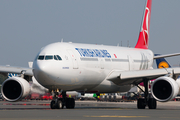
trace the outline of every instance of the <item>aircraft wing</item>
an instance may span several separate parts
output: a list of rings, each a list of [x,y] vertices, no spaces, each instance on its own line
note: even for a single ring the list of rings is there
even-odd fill
[[[24,75],[33,76],[33,73],[31,68],[15,67],[11,66],[0,66],[0,73],[3,74],[9,73],[22,74],[23,72]]]
[[[106,79],[110,81],[111,81],[117,85],[121,85],[134,84],[138,84],[144,81],[142,80],[144,79],[148,79],[150,80],[155,79],[161,76],[170,75],[175,79],[177,79],[177,78],[180,74],[180,68],[166,68],[164,69],[157,69],[143,70],[127,71],[120,71],[116,70],[111,72]]]
[[[180,53],[174,53],[172,54],[162,55],[154,56],[154,59],[165,58],[166,57],[179,56],[180,54]]]

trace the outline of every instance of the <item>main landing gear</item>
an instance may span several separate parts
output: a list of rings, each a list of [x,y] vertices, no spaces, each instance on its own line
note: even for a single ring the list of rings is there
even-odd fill
[[[139,98],[137,102],[137,108],[140,109],[145,109],[146,106],[150,107],[148,108],[151,109],[156,109],[157,105],[156,100],[152,97],[153,96],[149,94],[148,87],[149,87],[148,84],[148,80],[146,79],[144,79],[144,85],[145,89],[144,94],[144,98]],[[138,87],[143,91],[139,86]]]
[[[54,98],[53,99],[50,104],[51,109],[63,109],[65,105],[67,107],[65,108],[72,109],[75,107],[75,102],[74,98],[67,98],[66,96],[66,92],[62,92],[62,94],[61,92],[62,98],[58,98],[58,96],[57,98],[58,92],[55,92]]]

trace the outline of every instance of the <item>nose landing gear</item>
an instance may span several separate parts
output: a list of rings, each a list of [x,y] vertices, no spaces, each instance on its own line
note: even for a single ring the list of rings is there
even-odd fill
[[[58,98],[58,96],[57,98],[58,92],[55,92],[54,97],[50,104],[51,109],[63,109],[65,105],[67,109],[73,109],[75,106],[75,102],[74,98],[67,98],[66,96],[66,92],[62,92],[62,94],[61,92],[62,98]]]

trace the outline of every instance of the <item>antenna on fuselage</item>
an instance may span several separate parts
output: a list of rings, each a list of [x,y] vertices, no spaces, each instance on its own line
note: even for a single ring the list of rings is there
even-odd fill
[[[118,42],[117,47],[119,47],[119,43]]]
[[[63,42],[63,38],[62,37],[61,42]]]

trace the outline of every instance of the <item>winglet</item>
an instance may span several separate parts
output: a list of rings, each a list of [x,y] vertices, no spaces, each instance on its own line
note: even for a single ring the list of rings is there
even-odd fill
[[[151,8],[152,0],[147,0],[146,7],[144,12],[144,16],[142,21],[141,30],[140,32],[138,41],[135,47],[135,48],[148,49],[149,34],[150,21],[151,13]]]

